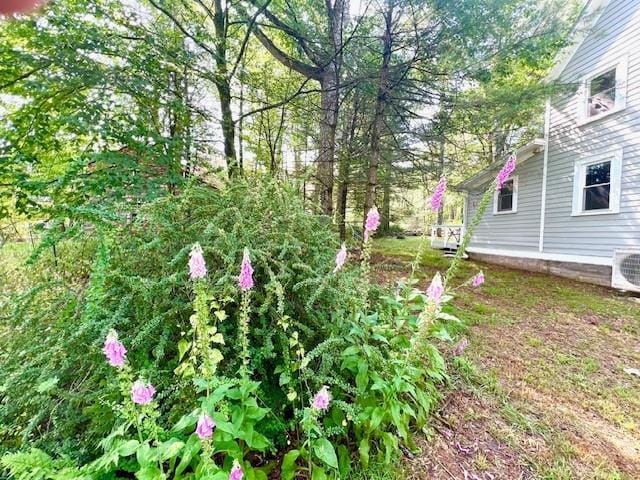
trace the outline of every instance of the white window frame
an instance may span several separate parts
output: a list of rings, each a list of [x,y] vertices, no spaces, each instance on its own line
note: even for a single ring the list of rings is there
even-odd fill
[[[514,175],[510,177],[505,181],[513,180],[514,188],[512,200],[512,210],[498,211],[498,201],[499,191],[496,189],[494,192],[493,210],[493,214],[496,215],[512,214],[517,213],[518,201],[518,175]]]
[[[613,62],[609,63],[591,72],[582,79],[582,85],[578,100],[578,121],[579,125],[584,125],[608,116],[625,109],[627,101],[628,56],[626,55]],[[616,81],[615,100],[614,107],[610,110],[597,115],[591,116],[588,115],[589,106],[588,102],[590,91],[590,82],[598,76],[614,68],[616,69]]]
[[[572,216],[580,216],[610,214],[617,214],[620,210],[622,171],[623,149],[619,148],[599,155],[595,155],[575,162],[574,167],[573,189]],[[601,163],[606,161],[611,161],[610,174],[609,208],[596,210],[584,210],[584,191],[587,167],[591,165]]]

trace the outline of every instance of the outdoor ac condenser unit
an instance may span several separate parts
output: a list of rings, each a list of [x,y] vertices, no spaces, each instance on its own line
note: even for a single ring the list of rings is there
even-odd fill
[[[636,292],[640,292],[640,249],[626,249],[624,250],[616,250],[614,253],[612,275],[612,287],[624,290]]]

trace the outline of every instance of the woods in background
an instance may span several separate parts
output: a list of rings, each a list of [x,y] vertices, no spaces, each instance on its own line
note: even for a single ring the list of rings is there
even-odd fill
[[[544,96],[551,87],[540,84],[556,52],[563,44],[574,7],[566,2],[525,0],[295,0],[145,0],[124,2],[112,0],[66,0],[53,2],[35,16],[1,21],[0,30],[0,211],[50,218],[80,218],[103,215],[116,203],[136,204],[174,191],[194,173],[219,169],[231,177],[257,170],[300,179],[310,205],[332,218],[345,236],[348,212],[357,223],[374,203],[381,209],[383,230],[390,227],[392,197],[411,190],[429,190],[443,173],[458,176],[493,161],[536,134]]]

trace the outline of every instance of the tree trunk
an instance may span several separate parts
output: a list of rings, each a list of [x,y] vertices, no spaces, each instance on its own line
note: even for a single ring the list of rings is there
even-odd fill
[[[331,216],[333,212],[334,161],[335,155],[335,143],[339,97],[339,83],[335,66],[330,66],[323,74],[321,82],[321,118],[319,136],[319,153],[317,161],[317,176],[319,192],[319,201],[324,214]]]
[[[439,176],[441,179],[444,175],[445,157],[445,138],[443,134],[440,139],[439,162]],[[442,204],[437,213],[437,224],[441,226],[444,222],[444,212]]]
[[[387,158],[385,162],[384,177],[384,185],[382,205],[380,231],[387,234],[390,230],[390,213],[391,191],[391,169],[392,167],[390,158]]]
[[[226,53],[226,12],[222,5],[221,0],[214,0],[214,13],[213,20],[216,38],[215,59],[217,69],[214,80],[218,93],[220,106],[222,117],[221,127],[224,141],[224,153],[229,177],[236,176],[239,172],[235,148],[235,127],[232,114],[231,105],[231,95],[230,80],[228,76],[228,70]]]
[[[375,108],[371,131],[370,156],[364,205],[363,226],[366,219],[367,213],[375,204],[378,181],[378,168],[381,158],[381,146],[380,137],[383,127],[383,123],[387,100],[388,92],[388,84],[389,68],[392,50],[392,30],[393,4],[389,3],[385,15],[385,31],[383,37],[383,53]]]

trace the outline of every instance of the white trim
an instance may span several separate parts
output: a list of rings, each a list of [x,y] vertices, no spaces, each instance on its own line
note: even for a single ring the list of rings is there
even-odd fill
[[[545,216],[546,212],[546,194],[547,184],[548,168],[549,146],[548,148],[550,132],[550,119],[551,105],[550,98],[547,98],[545,104],[544,127],[544,133],[545,145],[543,155],[543,169],[542,180],[541,199],[540,222],[538,251],[543,253],[544,245]]]
[[[621,147],[601,154],[592,156],[579,160],[574,163],[572,210],[571,216],[582,216],[612,214],[618,214],[620,210],[620,206],[622,171],[623,150]],[[610,182],[609,205],[609,209],[593,210],[584,210],[583,195],[586,171],[586,166],[604,162],[611,161],[610,174]]]
[[[609,3],[610,0],[590,0],[581,12],[574,28],[568,37],[574,40],[566,47],[561,50],[554,60],[554,66],[545,79],[547,83],[558,79],[561,75],[570,61],[597,23],[599,19]]]
[[[493,180],[504,163],[504,159],[493,163],[489,166],[474,175],[467,178],[454,187],[454,189],[464,191],[472,191],[471,185],[481,185]],[[516,164],[518,168],[527,160],[544,150],[546,144],[544,139],[537,138],[520,148],[514,153],[516,156]]]
[[[546,253],[533,251],[500,249],[492,248],[474,247],[470,247],[466,250],[471,253],[475,253],[511,257],[536,259],[563,262],[578,263],[583,264],[609,266],[613,266],[613,259],[609,257],[578,255],[568,254]]]
[[[578,92],[578,98],[577,119],[579,127],[585,125],[626,109],[627,97],[628,61],[628,55],[626,54],[614,61],[603,65],[592,71],[581,79],[581,87]],[[590,82],[596,77],[615,68],[615,80],[616,84],[615,91],[615,101],[614,106],[611,110],[592,116],[588,116],[588,103],[590,88]]]
[[[513,180],[513,188],[514,186],[512,197],[512,206],[511,210],[507,210],[501,211],[498,210],[498,198],[499,192],[496,188],[494,192],[493,207],[493,215],[498,215],[513,214],[517,213],[518,201],[518,175],[513,175],[507,179],[505,183],[510,180]]]

